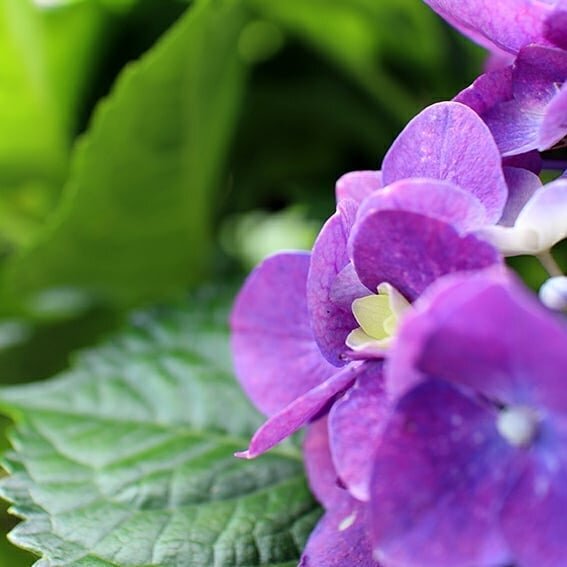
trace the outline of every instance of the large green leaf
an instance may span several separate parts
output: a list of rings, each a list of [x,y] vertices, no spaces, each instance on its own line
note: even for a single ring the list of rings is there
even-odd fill
[[[28,242],[54,204],[67,170],[69,148],[85,93],[103,51],[101,44],[107,35],[105,27],[106,19],[102,10],[94,1],[77,5],[43,9],[32,0],[0,0],[0,128],[2,135],[0,142],[0,235],[5,244],[12,246]]]
[[[239,2],[203,0],[188,10],[184,16],[141,60],[125,69],[108,99],[99,105],[88,131],[77,147],[61,206],[37,241],[11,262],[6,271],[6,291],[24,297],[42,290],[63,287],[79,287],[103,298],[124,304],[131,304],[175,293],[201,277],[210,256],[210,218],[223,160],[239,105],[246,69],[235,48],[248,14]]]
[[[43,555],[42,566],[219,566],[295,565],[304,542],[320,513],[306,486],[299,448],[288,444],[253,462],[235,459],[232,452],[244,448],[261,418],[247,402],[230,373],[227,349],[226,313],[212,294],[193,297],[188,308],[133,316],[133,327],[107,344],[77,356],[72,370],[41,384],[0,389],[1,405],[18,423],[11,436],[15,451],[8,454],[6,465],[12,475],[1,485],[4,496],[14,503],[13,512],[26,520],[11,533],[12,542]]]

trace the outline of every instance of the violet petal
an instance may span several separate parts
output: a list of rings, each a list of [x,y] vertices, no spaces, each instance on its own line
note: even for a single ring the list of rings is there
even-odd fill
[[[562,447],[557,447],[544,459],[532,458],[520,479],[508,495],[502,514],[501,522],[504,534],[518,564],[530,567],[563,567],[565,563],[565,543],[567,539],[567,524],[565,520],[565,511],[567,507],[567,465],[565,451],[565,439],[562,439]]]
[[[469,231],[484,225],[487,221],[485,209],[476,197],[453,183],[441,180],[421,178],[411,178],[394,182],[383,189],[374,193],[362,202],[358,212],[358,220],[371,212],[383,210],[404,210],[410,212],[419,213],[451,224],[460,232]]]
[[[329,415],[329,431],[332,456],[338,475],[349,491],[357,500],[369,501],[370,480],[373,464],[371,456],[374,452],[389,409],[384,390],[381,364],[375,363],[375,373],[368,372],[358,380],[352,388],[338,401],[334,404]]]
[[[428,107],[410,122],[394,142],[385,157],[383,163],[383,183],[387,185],[401,179],[419,177],[450,181],[474,195],[486,209],[488,222],[497,222],[501,215],[507,196],[507,189],[502,170],[500,153],[488,128],[476,113],[467,106],[457,102],[443,102]]]
[[[567,327],[539,303],[534,295],[516,281],[509,272],[489,270],[468,276],[458,275],[444,281],[437,289],[433,288],[417,302],[413,311],[406,316],[386,371],[386,387],[398,394],[404,391],[403,378],[399,376],[400,369],[406,368],[409,359],[418,372],[470,388],[492,400],[507,405],[547,407],[559,411],[567,411],[567,393],[564,370],[567,366]],[[408,345],[408,336],[414,343]]]
[[[530,43],[548,43],[543,34],[543,22],[553,7],[543,2],[534,2],[530,0],[469,0],[465,2],[461,0],[424,0],[428,5],[451,24],[476,41],[485,46],[495,45],[499,48],[514,54],[522,47]]]
[[[505,226],[513,226],[519,213],[535,192],[536,190],[541,189],[542,184],[538,176],[530,171],[513,167],[505,167],[504,170],[506,181],[508,185],[508,190],[509,196],[502,216],[498,224]]]
[[[278,413],[270,417],[258,430],[254,435],[247,450],[237,453],[236,456],[248,459],[254,458],[267,451],[297,431],[322,411],[332,401],[334,397],[342,393],[353,384],[356,379],[365,369],[364,363],[356,362],[348,365],[341,369],[335,369],[335,374],[319,385],[300,396]]]
[[[310,488],[319,502],[327,509],[340,504],[349,496],[343,487],[339,487],[337,474],[332,460],[329,443],[328,420],[326,416],[308,425],[303,444],[303,450],[305,467]]]
[[[400,400],[385,429],[375,455],[371,494],[371,533],[376,557],[385,563],[407,567],[467,567],[474,565],[504,565],[510,558],[498,525],[501,506],[513,477],[514,451],[496,431],[493,412],[448,384],[432,380],[419,385]]]
[[[423,292],[425,288],[442,275],[460,271],[476,270],[501,262],[501,257],[491,245],[471,235],[461,237],[450,224],[418,214],[404,211],[378,211],[368,215],[356,223],[351,234],[352,257],[354,265],[362,283],[370,289],[375,289],[381,282],[388,282],[407,298],[413,300]]]
[[[310,536],[298,567],[381,567],[373,558],[370,542],[366,532],[367,518],[367,513],[363,505],[354,500],[349,498],[343,505],[332,508],[322,518]]]
[[[347,173],[340,177],[336,184],[335,189],[336,199],[337,203],[344,199],[351,199],[359,203],[374,191],[382,187],[382,175],[380,171],[355,171]]]
[[[355,217],[358,206],[352,199],[345,199],[339,202],[337,212],[326,222],[317,239],[313,248],[310,267],[307,280],[307,302],[311,320],[314,337],[324,357],[336,367],[345,363],[341,356],[345,350],[345,340],[349,333],[358,326],[350,309],[344,309],[344,306],[335,304],[332,299],[334,282],[341,271],[347,266],[350,261],[347,251],[347,242]]]
[[[309,390],[325,380],[337,370],[321,356],[312,334],[305,297],[306,282],[310,259],[309,253],[298,252],[278,254],[267,259],[252,272],[237,297],[231,316],[232,337],[231,344],[237,376],[247,394],[258,408],[267,415],[275,413]]]

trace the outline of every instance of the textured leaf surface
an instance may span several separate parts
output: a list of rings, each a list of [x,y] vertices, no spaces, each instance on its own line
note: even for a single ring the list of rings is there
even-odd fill
[[[44,556],[36,565],[47,566],[274,566],[296,565],[302,546],[321,513],[306,487],[299,449],[290,444],[254,462],[235,459],[232,452],[246,447],[249,438],[261,419],[246,400],[230,373],[227,350],[226,311],[210,298],[194,297],[187,309],[135,315],[131,329],[101,347],[77,355],[73,369],[46,383],[0,389],[1,406],[18,422],[12,434],[14,450],[6,456],[6,468],[12,473],[2,484],[3,495],[13,503],[13,512],[26,520],[11,533],[12,542]]]
[[[248,17],[240,2],[204,0],[195,4],[141,60],[124,70],[107,100],[99,105],[89,129],[76,149],[61,205],[35,243],[10,264],[6,274],[9,288],[16,295],[30,295],[45,289],[75,286],[116,302],[129,305],[175,293],[201,276],[210,256],[210,214],[215,204],[214,193],[222,168],[222,159],[229,141],[244,81],[246,65],[240,61],[236,47],[241,30]]]

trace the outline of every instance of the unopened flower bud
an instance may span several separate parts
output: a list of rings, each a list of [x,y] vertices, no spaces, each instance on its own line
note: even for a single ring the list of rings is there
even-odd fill
[[[545,306],[556,311],[563,311],[567,310],[567,276],[557,276],[549,279],[542,285],[539,291],[539,295],[540,299]]]

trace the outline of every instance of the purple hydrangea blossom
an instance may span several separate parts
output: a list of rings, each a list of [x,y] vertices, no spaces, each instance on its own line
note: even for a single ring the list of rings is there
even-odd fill
[[[504,209],[508,192],[497,149],[487,128],[471,109],[457,103],[442,103],[425,110],[402,133],[385,157],[381,174],[364,172],[340,180],[337,188],[338,210],[324,226],[310,255],[303,253],[281,254],[268,259],[253,272],[238,297],[231,318],[233,349],[237,374],[250,398],[270,418],[252,439],[249,449],[239,455],[250,458],[259,455],[307,423],[328,410],[333,401],[358,382],[365,382],[380,372],[372,361],[384,355],[375,349],[354,353],[347,345],[347,337],[359,327],[351,309],[355,300],[376,294],[379,285],[387,282],[411,302],[440,276],[454,272],[475,270],[501,262],[500,256],[492,246],[469,232],[499,219]],[[478,146],[469,144],[471,136],[478,141]]]
[[[382,431],[374,458],[369,521],[375,553],[387,565],[453,567],[474,565],[480,567],[516,563],[525,567],[561,567],[564,563],[567,526],[562,517],[567,501],[567,434],[567,392],[564,372],[567,362],[567,326],[537,303],[519,284],[501,271],[481,273],[473,277],[450,276],[422,296],[405,320],[387,365],[385,387],[397,402]]]

